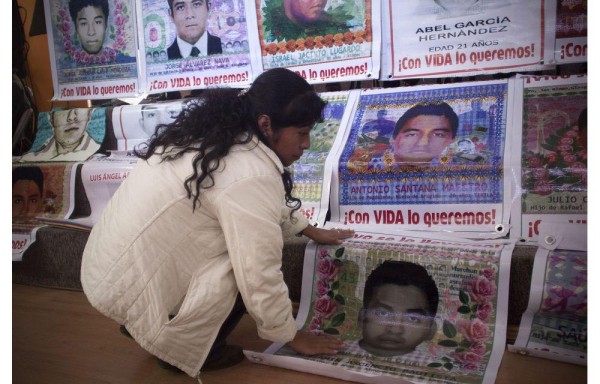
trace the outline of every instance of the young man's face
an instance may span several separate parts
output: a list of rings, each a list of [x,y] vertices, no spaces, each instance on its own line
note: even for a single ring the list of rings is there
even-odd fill
[[[54,137],[59,144],[64,148],[72,148],[80,143],[85,131],[90,118],[91,110],[84,108],[72,108],[74,109],[62,110],[53,112],[52,119],[54,130]]]
[[[436,328],[433,316],[429,313],[427,297],[422,290],[413,285],[405,286],[400,286],[393,284],[386,284],[375,288],[370,303],[363,303],[369,306],[362,311],[359,317],[359,325],[362,325],[362,333],[363,337],[359,344],[364,349],[374,355],[383,356],[396,356],[412,352],[415,348],[425,340],[429,340],[434,336]]]
[[[86,6],[78,12],[75,22],[77,37],[85,51],[90,54],[97,54],[102,48],[106,30],[106,16],[100,8],[92,6]]]
[[[40,209],[42,198],[42,193],[39,189],[38,185],[32,180],[21,179],[16,181],[13,186],[12,193],[12,218],[26,219],[30,219],[36,216]]]
[[[285,2],[287,6],[286,13],[293,22],[300,23],[310,23],[318,21],[327,3],[327,0],[290,0]]]
[[[172,17],[176,26],[178,36],[183,40],[191,44],[195,44],[204,33],[206,28],[206,24],[208,15],[208,6],[206,2],[207,0],[174,0],[172,8]]]
[[[408,120],[400,130],[395,138],[391,138],[391,144],[393,148],[396,160],[400,162],[429,162],[440,155],[444,148],[453,141],[452,129],[449,121],[445,116],[427,115],[421,115]]]

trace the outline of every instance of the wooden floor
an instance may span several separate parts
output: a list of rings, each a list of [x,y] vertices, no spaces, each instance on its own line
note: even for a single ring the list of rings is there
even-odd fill
[[[105,383],[112,384],[129,383],[160,384],[197,383],[195,379],[183,374],[172,373],[158,367],[155,359],[133,341],[120,334],[116,323],[102,315],[90,306],[82,292],[33,287],[13,284],[12,299],[12,382],[19,384],[52,384]],[[586,367],[579,366],[505,352],[502,364],[498,373],[497,383],[519,383],[568,384],[586,383]],[[340,380],[252,363],[246,360],[236,366],[225,370],[201,374],[203,384],[270,384],[274,383],[297,384],[325,384],[344,383]],[[250,350],[262,351],[271,343],[259,340],[252,319],[246,316],[228,341]]]

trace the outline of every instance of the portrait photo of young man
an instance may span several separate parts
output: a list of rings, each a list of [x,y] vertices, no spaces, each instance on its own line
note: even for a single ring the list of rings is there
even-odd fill
[[[221,38],[211,35],[207,30],[207,23],[209,12],[209,0],[168,0],[169,12],[176,29],[176,37],[172,44],[167,48],[167,55],[169,60],[181,59],[191,57],[195,57],[213,55],[222,53]]]
[[[382,263],[371,272],[365,283],[362,309],[360,310],[357,323],[362,332],[362,339],[346,342],[345,352],[353,355],[386,357],[401,356],[403,360],[411,360],[417,362],[424,362],[432,359],[429,355],[416,349],[419,345],[433,338],[437,330],[437,326],[435,322],[439,300],[439,295],[437,285],[424,267],[412,262],[388,260]]]
[[[427,163],[437,158],[449,144],[453,142],[456,136],[458,127],[458,118],[451,106],[444,102],[434,102],[415,105],[404,113],[397,122],[390,141],[393,152],[393,156],[396,163]]]

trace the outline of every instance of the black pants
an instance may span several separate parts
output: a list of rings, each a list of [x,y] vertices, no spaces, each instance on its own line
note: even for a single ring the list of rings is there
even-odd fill
[[[230,313],[221,327],[215,341],[212,346],[206,359],[205,364],[208,364],[220,358],[225,354],[227,345],[226,340],[227,338],[235,328],[246,311],[245,307],[240,294],[238,293],[234,306]]]

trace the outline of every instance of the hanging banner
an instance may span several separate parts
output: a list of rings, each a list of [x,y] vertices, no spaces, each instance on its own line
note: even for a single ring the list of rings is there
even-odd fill
[[[401,1],[383,0],[383,20],[382,80],[391,80],[426,77],[466,76],[523,70],[542,70],[544,25],[543,20],[543,0],[521,0],[509,1],[501,0],[479,1]]]
[[[329,207],[329,200],[332,170],[335,165],[335,157],[331,150],[334,146],[334,142],[340,140],[343,136],[343,131],[348,125],[348,120],[358,96],[359,91],[349,91],[347,92],[340,92],[320,93],[320,97],[327,102],[323,113],[324,121],[316,125],[311,131],[311,146],[298,161],[294,162],[290,168],[294,184],[292,195],[298,198],[303,202],[300,211],[306,216],[311,224],[323,227]]]
[[[98,151],[106,136],[106,108],[74,108],[61,110],[57,109],[49,112],[42,112],[38,114],[37,131],[34,141],[29,151],[19,159],[23,162],[79,161],[84,161]]]
[[[516,100],[523,100],[516,103],[514,127],[522,127],[522,133],[517,132],[513,137],[512,145],[521,156],[515,156],[515,162],[512,167],[515,174],[513,178],[518,184],[517,189],[518,193],[513,200],[511,236],[527,242],[537,242],[540,224],[545,221],[580,223],[587,223],[587,77],[584,75],[553,77],[523,76],[519,78]]]
[[[560,64],[582,62],[586,62],[588,53],[587,40],[587,0],[545,0],[546,24],[544,62],[550,64]]]
[[[35,240],[35,234],[39,227],[44,226],[42,218],[66,218],[73,212],[75,167],[79,163],[39,163],[21,164],[13,163],[12,170],[12,237],[13,261],[21,261],[24,253]]]
[[[503,171],[511,155],[505,141],[508,135],[506,122],[512,106],[509,96],[512,92],[511,81],[492,81],[436,86],[424,86],[362,91],[347,135],[340,150],[339,165],[334,171],[332,187],[331,220],[363,229],[372,228],[388,232],[403,230],[419,230],[452,232],[458,235],[481,237],[498,237],[508,234],[510,206],[510,180]]]
[[[137,96],[139,91],[137,52],[137,44],[135,6],[133,0],[96,0],[85,2],[62,0],[44,0],[44,5],[54,92],[53,100],[75,100],[120,98]]]
[[[244,351],[250,361],[365,383],[494,383],[505,345],[510,259],[514,244],[509,242],[485,241],[476,242],[402,234],[394,235],[372,232],[356,232],[355,236],[340,246],[307,245],[303,274],[302,297],[296,323],[301,330],[340,336],[346,346],[335,355],[302,356],[281,343],[274,344],[263,353]]]
[[[323,1],[311,7],[304,2],[288,0],[255,0],[263,70],[279,67],[285,67],[298,73],[310,83],[323,83],[362,80],[371,80],[379,78],[380,48],[381,33],[380,26],[380,2],[371,0],[342,0],[327,2]]]
[[[513,345],[508,345],[508,349],[512,352],[576,364],[587,365],[588,329],[587,318],[588,294],[587,225],[569,225],[545,222],[541,227],[539,246],[535,256],[531,284],[531,291],[528,306],[522,317],[517,338]]]
[[[250,84],[255,76],[251,54],[259,51],[252,0],[214,0],[210,1],[188,0],[175,2],[171,0],[136,0],[140,10],[138,21],[146,81],[145,89],[149,94],[179,90],[189,90],[212,87],[244,87]]]

